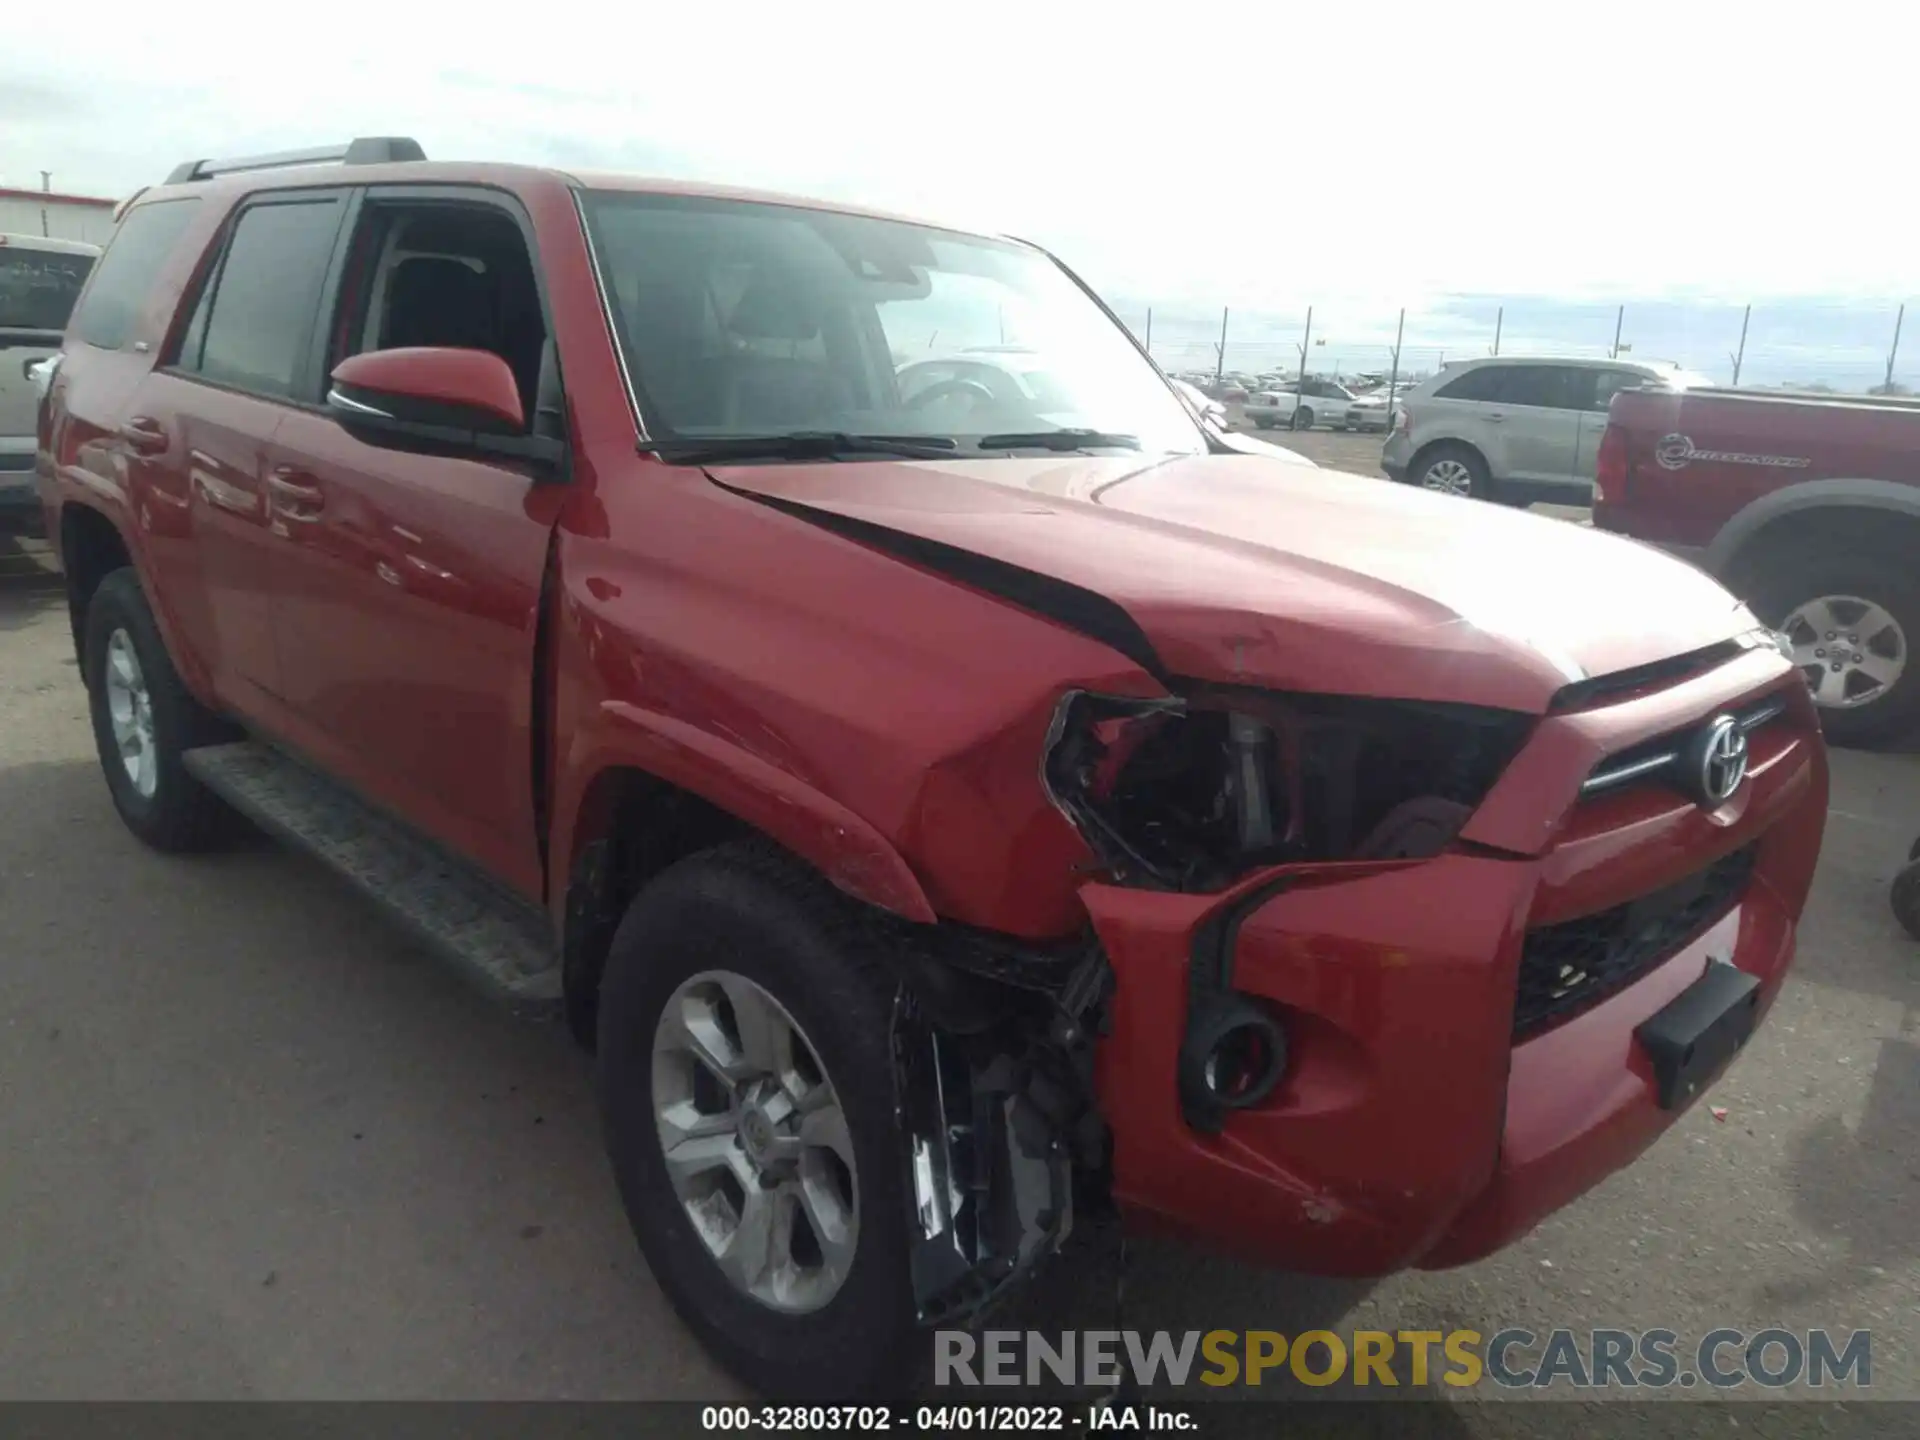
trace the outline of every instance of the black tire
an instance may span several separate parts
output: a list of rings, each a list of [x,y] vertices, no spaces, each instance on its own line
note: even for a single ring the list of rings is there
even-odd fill
[[[917,1333],[912,1300],[904,1153],[894,1112],[894,1073],[890,1049],[892,991],[870,922],[857,905],[785,856],[756,844],[708,850],[670,867],[639,894],[614,937],[599,997],[596,1077],[606,1141],[629,1222],[652,1271],[682,1319],[713,1355],[748,1386],[775,1398],[835,1401],[906,1393],[912,1383]],[[858,1236],[847,1277],[825,1305],[803,1316],[779,1312],[733,1286],[692,1225],[667,1173],[654,1115],[653,1039],[660,1015],[684,980],[710,968],[733,971],[764,988],[797,1023],[841,1100],[855,1156]]]
[[[1437,493],[1460,494],[1431,478],[1438,467],[1451,463],[1464,469],[1468,478],[1467,495],[1471,498],[1486,500],[1493,498],[1491,479],[1483,456],[1469,446],[1457,444],[1439,444],[1424,452],[1408,470],[1408,482],[1419,488],[1431,490]]]
[[[1257,428],[1261,430],[1269,430],[1273,428],[1273,422],[1271,418],[1256,418],[1254,422]]]
[[[1896,682],[1875,698],[1850,709],[1823,704],[1818,711],[1828,740],[1846,746],[1865,746],[1902,738],[1920,727],[1920,583],[1920,575],[1879,556],[1818,552],[1775,559],[1747,589],[1757,615],[1776,630],[1802,605],[1821,596],[1850,596],[1878,604],[1891,615],[1902,633],[1906,665]]]
[[[1312,429],[1315,422],[1314,413],[1310,407],[1297,407],[1291,418],[1290,429],[1298,431],[1307,431]]]
[[[181,758],[185,750],[234,738],[237,731],[207,710],[186,690],[168,653],[134,570],[124,567],[107,575],[95,590],[87,612],[83,670],[97,750],[112,800],[127,827],[147,845],[165,852],[189,852],[211,848],[230,838],[237,825],[237,814],[186,770]],[[151,721],[155,778],[151,793],[144,795],[131,776],[114,735],[106,673],[114,635],[125,634],[144,684]]]
[[[1892,910],[1900,923],[1915,939],[1920,940],[1920,859],[1903,868],[1895,877],[1890,896]]]

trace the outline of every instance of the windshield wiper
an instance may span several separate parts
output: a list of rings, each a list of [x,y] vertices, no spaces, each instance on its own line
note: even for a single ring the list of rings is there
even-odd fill
[[[1093,448],[1118,448],[1136,450],[1141,448],[1138,438],[1132,435],[1102,432],[1083,428],[1064,428],[1046,431],[1001,433],[982,436],[978,448],[985,450],[1036,448],[1064,452]]]
[[[945,436],[898,436],[819,431],[802,431],[783,434],[748,436],[677,437],[641,442],[637,448],[641,453],[656,454],[672,463],[699,463],[762,459],[793,460],[831,460],[854,456],[886,456],[927,459],[949,457],[957,448],[957,441]]]

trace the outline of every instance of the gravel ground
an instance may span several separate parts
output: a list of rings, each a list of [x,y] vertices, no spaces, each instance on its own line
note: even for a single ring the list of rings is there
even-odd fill
[[[0,1397],[427,1398],[725,1398],[735,1393],[673,1317],[630,1242],[602,1161],[583,1063],[556,1029],[523,1027],[484,1007],[319,868],[262,840],[213,859],[173,860],[144,851],[117,822],[96,768],[56,580],[18,557],[0,570],[0,1159]],[[1693,1110],[1648,1156],[1499,1257],[1462,1270],[1353,1286],[1270,1274],[1157,1243],[1131,1247],[1124,1311],[1127,1326],[1178,1329],[1670,1327],[1689,1341],[1718,1326],[1872,1329],[1874,1396],[1920,1400],[1920,954],[1890,918],[1886,886],[1920,824],[1920,766],[1912,755],[1837,754],[1829,836],[1792,983],[1760,1036],[1705,1105]],[[1052,1272],[1028,1308],[1033,1323],[1112,1325],[1111,1251],[1089,1241]],[[1367,474],[1378,438],[1291,437],[1302,450]],[[1515,1405],[1462,1405],[1443,1434],[1514,1434]],[[1807,1404],[1764,1433],[1821,1434],[1833,1413]]]

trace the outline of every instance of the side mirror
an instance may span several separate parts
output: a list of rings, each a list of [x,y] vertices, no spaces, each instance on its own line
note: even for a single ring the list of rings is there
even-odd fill
[[[348,428],[408,431],[420,427],[439,432],[470,432],[474,437],[523,435],[526,427],[524,410],[515,376],[502,358],[487,351],[419,346],[368,352],[345,359],[333,370],[327,398],[328,409]]]

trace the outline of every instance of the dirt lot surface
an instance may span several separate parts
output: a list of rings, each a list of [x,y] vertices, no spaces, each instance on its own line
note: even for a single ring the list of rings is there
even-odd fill
[[[178,861],[145,851],[117,822],[97,769],[56,578],[17,559],[0,572],[0,1309],[0,1397],[726,1397],[735,1394],[672,1315],[633,1248],[602,1159],[584,1063],[557,1029],[525,1027],[485,1007],[314,864],[261,840],[214,858]],[[1770,1022],[1717,1090],[1644,1158],[1501,1256],[1459,1271],[1349,1285],[1267,1273],[1158,1243],[1132,1245],[1122,1324],[1146,1329],[1229,1329],[1672,1328],[1689,1344],[1717,1326],[1871,1329],[1875,1397],[1920,1397],[1920,955],[1888,914],[1887,883],[1920,826],[1920,758],[1839,752],[1827,845],[1794,977]],[[1112,1326],[1112,1251],[1090,1240],[1054,1269],[1011,1324]],[[1444,1434],[1517,1434],[1512,1404],[1463,1405]],[[1363,471],[1379,440],[1294,436],[1302,451]],[[1806,1404],[1764,1434],[1831,1434],[1832,1411]],[[1698,1433],[1737,1434],[1720,1415]]]

